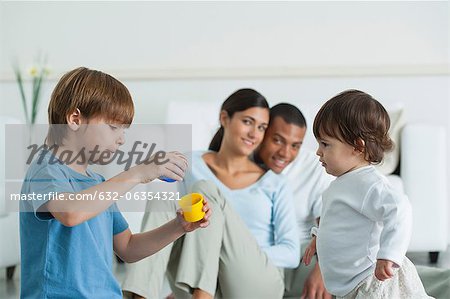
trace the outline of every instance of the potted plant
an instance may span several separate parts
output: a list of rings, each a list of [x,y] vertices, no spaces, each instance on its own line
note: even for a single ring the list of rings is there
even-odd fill
[[[19,88],[22,104],[25,116],[25,120],[27,124],[33,125],[36,123],[36,119],[39,107],[41,91],[41,87],[45,79],[49,74],[49,69],[45,66],[46,62],[45,58],[38,59],[37,64],[29,68],[28,75],[31,80],[32,85],[31,90],[31,100],[28,100],[27,95],[25,89],[24,77],[18,65],[14,67],[15,78]]]

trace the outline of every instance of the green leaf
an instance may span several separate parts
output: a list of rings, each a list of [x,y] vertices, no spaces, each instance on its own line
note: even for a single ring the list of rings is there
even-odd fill
[[[38,107],[40,99],[40,92],[43,79],[44,75],[44,72],[43,67],[38,77],[34,78],[33,83],[33,89],[32,108],[32,112],[31,123],[33,124],[35,123],[38,110]]]
[[[28,102],[25,94],[24,87],[24,81],[20,70],[17,63],[13,66],[20,93],[22,103],[27,124],[34,124],[36,121],[40,100],[41,87],[44,80],[47,75],[45,69],[45,65],[47,61],[47,57],[39,54],[37,64],[38,72],[37,76],[34,76],[31,83],[32,87],[31,92],[31,113],[29,113],[28,108]]]
[[[23,80],[19,69],[15,67],[14,71],[16,76],[16,81],[17,81],[21,97],[22,103],[24,109],[25,117],[26,122],[28,123],[30,122],[29,117],[27,103],[23,85]]]

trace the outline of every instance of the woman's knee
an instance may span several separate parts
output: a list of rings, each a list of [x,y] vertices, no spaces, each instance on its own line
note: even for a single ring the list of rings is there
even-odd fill
[[[217,186],[212,182],[207,180],[199,180],[193,184],[191,188],[191,192],[200,193],[207,197],[210,202],[213,202],[220,205],[222,207],[225,201]]]
[[[198,180],[192,185],[191,190],[193,192],[197,192],[202,191],[204,192],[213,193],[217,187],[213,182],[206,180]]]

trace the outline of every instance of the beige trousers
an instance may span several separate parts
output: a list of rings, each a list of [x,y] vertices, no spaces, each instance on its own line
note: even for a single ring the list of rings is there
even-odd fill
[[[283,297],[284,287],[283,272],[272,264],[261,249],[241,218],[228,203],[217,187],[212,183],[205,181],[198,181],[192,188],[191,192],[197,192],[206,196],[212,209],[212,215],[209,226],[204,229],[199,229],[186,235],[154,255],[127,267],[126,278],[123,284],[123,290],[132,292],[148,298],[159,299],[162,283],[167,270],[176,297],[184,297],[198,288],[222,298],[267,298],[274,299]],[[143,220],[143,230],[154,229],[175,217],[176,205],[166,211],[158,212],[149,212]]]

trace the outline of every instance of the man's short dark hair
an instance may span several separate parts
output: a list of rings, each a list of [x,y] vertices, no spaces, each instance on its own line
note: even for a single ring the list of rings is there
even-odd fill
[[[305,118],[301,111],[295,106],[291,104],[285,103],[279,103],[271,108],[270,111],[270,121],[271,121],[277,117],[281,117],[286,123],[295,125],[300,127],[303,128],[307,126]]]

